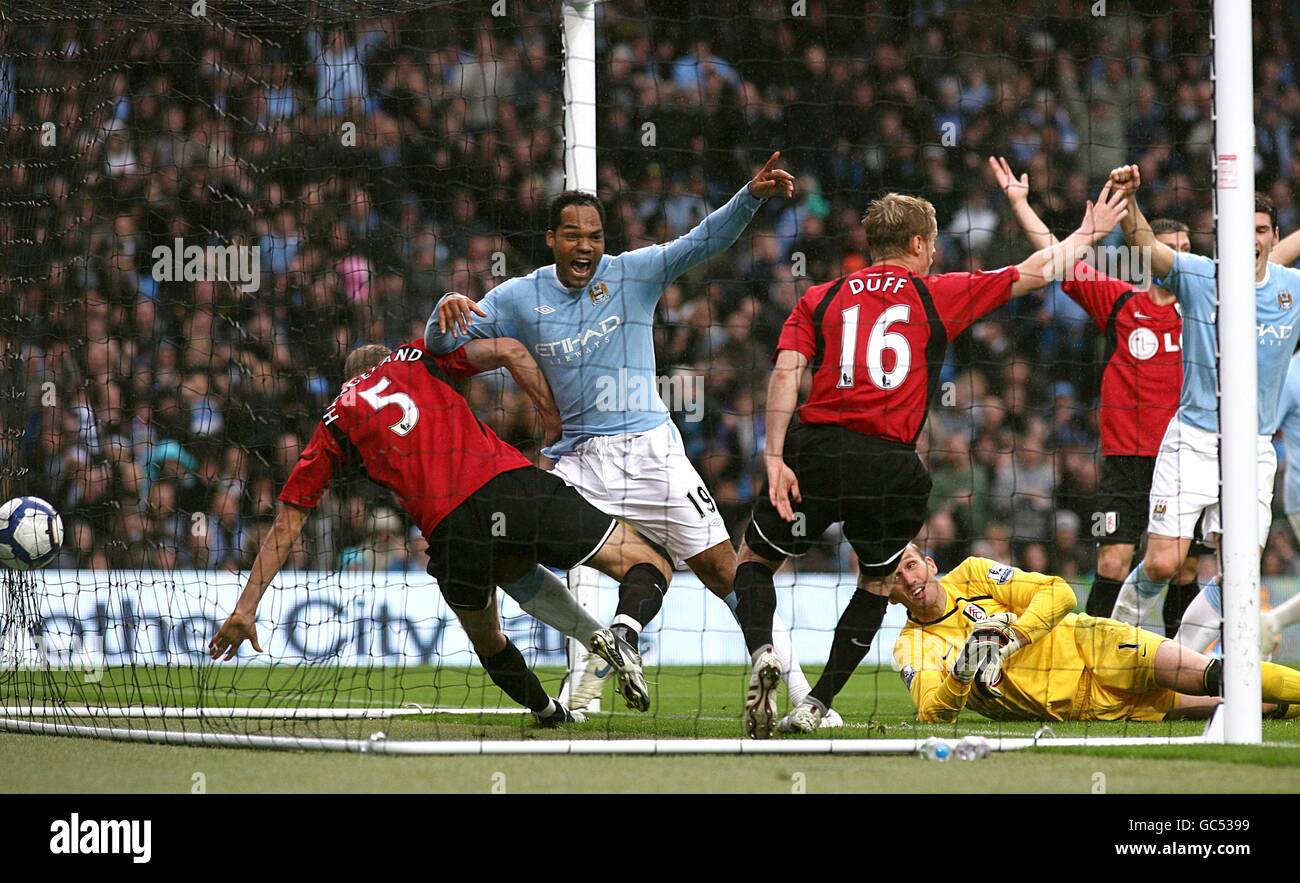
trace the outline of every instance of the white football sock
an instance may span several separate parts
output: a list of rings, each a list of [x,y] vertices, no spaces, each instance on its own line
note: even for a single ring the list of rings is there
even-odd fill
[[[774,650],[782,665],[782,675],[787,687],[789,699],[792,707],[799,705],[812,689],[802,670],[793,646],[789,631],[779,614],[774,614],[772,631]]]
[[[1213,644],[1220,639],[1222,617],[1215,609],[1204,588],[1193,600],[1184,614],[1180,628],[1175,638],[1178,644],[1199,653],[1206,653]]]
[[[1265,614],[1272,617],[1273,621],[1279,632],[1300,620],[1300,593],[1283,603],[1273,608]]]
[[[541,585],[528,601],[519,601],[521,608],[535,618],[558,630],[564,635],[577,641],[585,647],[589,647],[590,636],[603,626],[582,608],[560,578],[546,568],[538,566]]]

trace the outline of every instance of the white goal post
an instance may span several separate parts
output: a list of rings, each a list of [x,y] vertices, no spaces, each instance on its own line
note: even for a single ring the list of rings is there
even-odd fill
[[[1258,534],[1256,304],[1254,293],[1254,137],[1251,15],[1249,0],[1215,0],[1212,27],[1214,74],[1216,237],[1218,268],[1220,370],[1221,496],[1223,531],[1220,541],[1223,573],[1224,741],[1233,744],[1258,744],[1262,741],[1260,656],[1259,651],[1260,576]]]
[[[563,3],[564,53],[564,141],[565,187],[595,193],[597,189],[596,60],[596,34],[595,7],[598,0],[567,0]],[[580,605],[597,618],[598,573],[590,567],[580,566],[569,574],[568,585]],[[586,664],[587,651],[571,638],[568,642],[569,671],[560,695],[560,702],[566,702],[570,693],[576,688]],[[587,705],[588,710],[599,711],[601,703],[599,696]]]

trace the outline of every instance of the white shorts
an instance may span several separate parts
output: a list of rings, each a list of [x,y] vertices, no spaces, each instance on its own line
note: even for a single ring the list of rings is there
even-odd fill
[[[599,510],[629,523],[648,539],[664,547],[673,558],[675,566],[682,566],[686,560],[730,538],[713,496],[687,457],[679,432],[670,420],[659,427],[641,434],[593,437],[580,444],[574,451],[561,457],[553,472],[576,490]]]
[[[1219,436],[1173,418],[1169,423],[1157,456],[1150,493],[1148,533],[1167,537],[1194,538],[1196,524],[1204,512],[1201,532],[1208,545],[1214,546],[1221,531]],[[1259,546],[1264,547],[1270,530],[1274,478],[1277,466],[1275,451],[1270,436],[1258,436],[1258,454]]]

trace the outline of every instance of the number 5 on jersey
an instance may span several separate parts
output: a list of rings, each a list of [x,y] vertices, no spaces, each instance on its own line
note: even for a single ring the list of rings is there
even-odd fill
[[[413,430],[420,416],[418,407],[409,395],[399,391],[384,395],[384,391],[391,385],[390,378],[385,377],[368,390],[358,390],[357,395],[377,412],[392,403],[402,408],[402,418],[388,428],[398,436],[405,436]]]
[[[899,322],[906,323],[910,316],[910,305],[897,304],[884,309],[873,324],[867,343],[865,362],[871,382],[879,389],[888,390],[896,388],[903,383],[911,368],[911,350],[907,339],[900,333],[889,330],[890,326]],[[856,387],[856,352],[861,304],[842,310],[842,333],[838,389]],[[884,367],[884,354],[887,350],[894,353],[894,366],[887,371]]]

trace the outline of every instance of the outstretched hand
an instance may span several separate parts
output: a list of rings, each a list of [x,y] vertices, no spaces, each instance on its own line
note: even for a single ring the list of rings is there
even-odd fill
[[[450,292],[438,307],[439,327],[440,333],[445,333],[450,329],[461,335],[468,335],[474,313],[485,318],[489,315],[474,301],[462,294]]]
[[[241,644],[246,640],[250,641],[254,650],[260,653],[264,652],[258,640],[255,619],[236,611],[227,620],[209,644],[209,653],[211,658],[218,661],[225,652],[224,661],[229,661],[235,657]]]
[[[1025,172],[1017,179],[1014,175],[1006,159],[1002,157],[989,157],[989,164],[993,171],[999,186],[1012,204],[1027,201],[1029,193],[1029,185],[1028,176]]]
[[[776,168],[776,164],[781,156],[778,150],[772,154],[764,165],[749,183],[748,188],[750,194],[756,198],[765,199],[777,196],[793,197],[795,179],[790,173],[782,169]]]
[[[1088,201],[1080,231],[1094,241],[1101,239],[1112,230],[1128,215],[1127,194],[1121,189],[1115,189],[1109,180],[1103,187],[1096,202]]]

